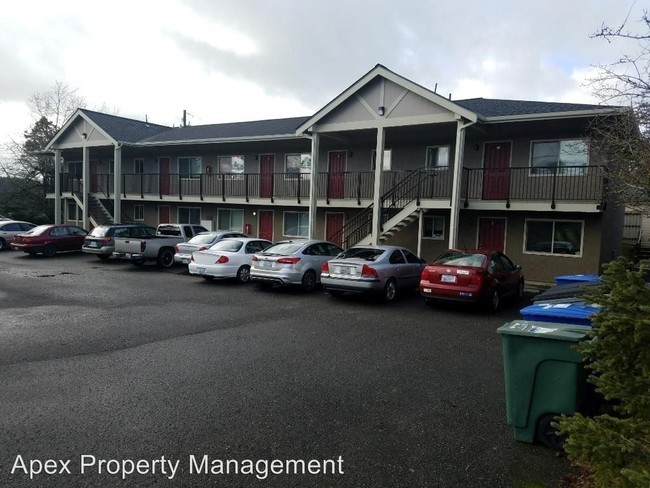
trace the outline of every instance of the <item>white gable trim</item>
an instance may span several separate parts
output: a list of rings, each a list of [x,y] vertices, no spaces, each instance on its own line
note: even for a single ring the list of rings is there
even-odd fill
[[[45,149],[46,150],[71,148],[74,147],[81,147],[88,144],[83,143],[76,145],[65,144],[57,147],[56,143],[61,136],[77,121],[79,117],[92,126],[92,130],[96,130],[104,136],[110,144],[116,145],[119,143],[114,139],[84,113],[82,109],[77,109],[77,110],[60,129],[54,137],[48,144]]]
[[[343,103],[354,95],[364,86],[377,77],[382,77],[432,102],[449,111],[470,121],[475,122],[478,120],[477,114],[466,109],[443,97],[411,81],[398,75],[381,65],[378,65],[322,108],[307,121],[297,128],[296,134],[300,135],[306,132]]]

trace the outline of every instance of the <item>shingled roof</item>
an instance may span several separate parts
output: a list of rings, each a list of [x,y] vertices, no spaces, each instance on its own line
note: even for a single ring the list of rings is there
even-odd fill
[[[160,133],[139,141],[141,143],[158,143],[205,140],[236,139],[294,135],[297,127],[309,118],[307,117],[292,117],[294,118],[271,119],[265,120],[192,126],[179,127]]]
[[[600,110],[608,108],[599,105],[533,101],[498,99],[472,98],[474,99],[455,100],[453,102],[460,106],[477,114],[482,118],[516,116],[548,114],[557,113],[574,112]]]
[[[171,127],[146,122],[84,109],[79,110],[117,142],[134,143],[163,132],[169,131]]]

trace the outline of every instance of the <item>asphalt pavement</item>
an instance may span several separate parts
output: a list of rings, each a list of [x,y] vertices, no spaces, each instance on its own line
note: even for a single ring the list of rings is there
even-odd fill
[[[58,486],[407,487],[554,487],[569,469],[565,458],[546,448],[514,441],[512,428],[506,425],[501,344],[496,328],[517,316],[523,302],[508,305],[495,315],[468,307],[427,308],[415,292],[388,306],[368,297],[331,298],[322,290],[309,294],[286,289],[261,291],[254,285],[206,281],[190,276],[180,267],[169,270],[99,260],[80,253],[45,258],[4,250],[0,257],[0,486]]]

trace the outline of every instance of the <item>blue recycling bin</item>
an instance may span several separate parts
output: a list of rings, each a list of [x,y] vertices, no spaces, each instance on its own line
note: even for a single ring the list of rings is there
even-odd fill
[[[548,300],[550,301],[536,302],[520,310],[520,312],[525,320],[530,321],[571,324],[589,327],[592,325],[591,320],[591,316],[599,312],[601,308],[596,305],[591,304],[587,304],[583,301],[561,300]]]
[[[600,282],[600,276],[595,274],[576,274],[574,275],[561,275],[555,277],[555,281],[557,285],[562,285],[579,283],[596,282]]]

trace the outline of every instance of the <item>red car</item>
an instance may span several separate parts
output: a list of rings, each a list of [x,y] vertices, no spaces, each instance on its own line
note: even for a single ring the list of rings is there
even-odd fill
[[[40,225],[27,232],[16,235],[11,245],[12,249],[21,250],[32,255],[40,253],[48,257],[52,256],[58,252],[65,251],[80,251],[84,242],[85,237],[89,232],[79,227],[72,225]]]
[[[497,310],[501,303],[502,299],[509,296],[521,298],[524,293],[524,279],[521,266],[515,264],[501,252],[491,251],[481,249],[475,250],[466,250],[448,249],[423,269],[419,289],[426,303],[432,304],[438,301],[472,302],[482,304],[493,310]]]

